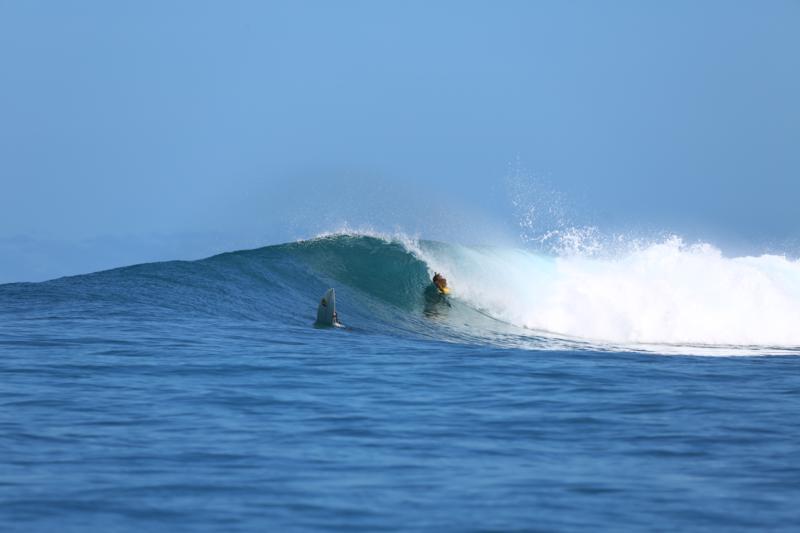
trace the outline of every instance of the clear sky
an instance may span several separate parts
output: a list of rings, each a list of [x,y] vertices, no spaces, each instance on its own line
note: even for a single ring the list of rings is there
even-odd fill
[[[509,225],[508,173],[512,164],[564,201],[576,224],[590,223],[615,231],[642,228],[672,231],[696,238],[766,247],[800,238],[800,1],[788,1],[321,2],[73,1],[0,0],[0,282],[43,278],[156,259],[189,258],[220,251],[285,241],[348,223],[378,229],[400,228],[424,236],[480,239],[479,227]]]

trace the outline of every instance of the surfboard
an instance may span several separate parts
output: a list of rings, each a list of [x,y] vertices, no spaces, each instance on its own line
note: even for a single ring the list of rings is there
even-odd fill
[[[335,292],[333,288],[329,288],[325,293],[320,301],[317,312],[317,323],[323,325],[333,326],[337,325],[337,320],[335,319],[336,313],[336,309]]]

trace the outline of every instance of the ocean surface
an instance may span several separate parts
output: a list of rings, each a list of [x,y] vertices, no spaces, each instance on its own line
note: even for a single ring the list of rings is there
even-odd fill
[[[800,263],[780,256],[727,258],[710,246],[687,246],[673,239],[611,257],[551,256],[527,251],[351,234],[228,253],[198,261],[145,264],[45,282],[0,285],[0,531],[516,531],[798,531],[800,515]],[[320,296],[334,286],[343,329],[313,325]],[[446,274],[453,292],[446,301],[424,297],[434,270]]]

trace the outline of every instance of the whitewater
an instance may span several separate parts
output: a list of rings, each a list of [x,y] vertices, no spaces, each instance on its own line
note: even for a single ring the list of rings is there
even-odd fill
[[[0,284],[0,528],[4,531],[49,531],[56,520],[61,531],[251,531],[255,530],[514,531],[661,531],[665,529],[794,531],[798,522],[800,430],[800,261],[779,255],[729,257],[710,244],[687,244],[675,236],[609,251],[548,253],[525,247],[479,246],[353,231],[191,260],[148,263],[43,282]],[[320,296],[335,287],[342,329],[314,326]],[[446,302],[425,297],[434,272],[444,273],[453,292]]]
[[[800,262],[775,255],[724,258],[720,250],[708,244],[686,245],[677,236],[663,241],[607,257],[588,257],[580,255],[550,256],[523,250],[452,245],[423,244],[415,250],[430,268],[448,273],[459,298],[501,320],[533,330],[596,341],[626,344],[705,345],[800,347]]]

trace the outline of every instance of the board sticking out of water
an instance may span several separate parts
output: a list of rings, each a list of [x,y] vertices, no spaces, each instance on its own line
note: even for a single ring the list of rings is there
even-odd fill
[[[340,325],[336,311],[336,305],[335,290],[330,287],[325,293],[320,301],[317,312],[317,325],[330,326],[342,326]]]

